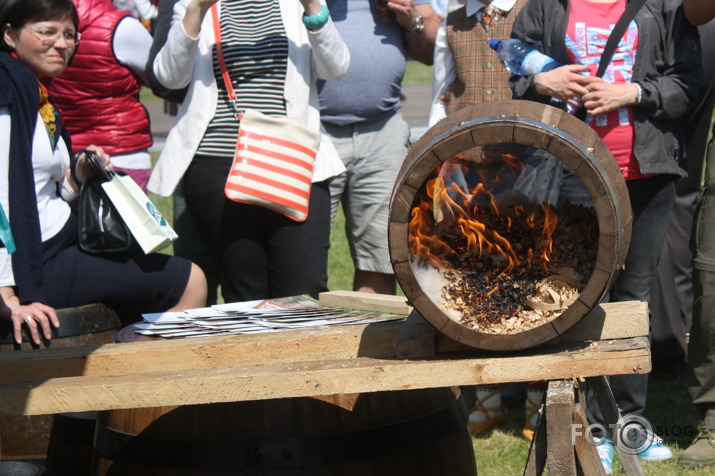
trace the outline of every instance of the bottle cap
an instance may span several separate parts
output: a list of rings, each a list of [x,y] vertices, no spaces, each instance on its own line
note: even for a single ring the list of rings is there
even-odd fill
[[[497,49],[502,42],[501,40],[495,38],[490,40],[489,44],[492,49],[497,50]]]

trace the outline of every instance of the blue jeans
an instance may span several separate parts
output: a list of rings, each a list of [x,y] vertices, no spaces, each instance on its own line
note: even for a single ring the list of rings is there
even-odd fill
[[[660,175],[649,178],[627,181],[627,185],[633,214],[633,222],[630,245],[625,262],[625,269],[621,272],[609,294],[607,301],[618,302],[635,300],[649,302],[658,260],[668,227],[670,214],[675,198],[675,184],[676,176],[668,175]],[[612,376],[608,378],[617,403],[623,414],[642,414],[646,405],[648,374]],[[589,395],[587,410],[589,421],[593,423],[605,423],[592,395]]]

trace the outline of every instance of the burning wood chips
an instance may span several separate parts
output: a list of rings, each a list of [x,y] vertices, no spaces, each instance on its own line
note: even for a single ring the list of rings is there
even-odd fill
[[[443,308],[461,313],[461,324],[481,332],[496,334],[515,334],[544,324],[558,317],[578,296],[594,268],[598,245],[598,229],[594,209],[563,202],[557,210],[550,206],[508,207],[498,214],[488,207],[475,206],[469,211],[470,219],[486,226],[479,238],[493,243],[498,241],[501,246],[489,248],[489,253],[484,253],[484,247],[480,242],[480,252],[475,252],[463,227],[456,222],[435,224],[434,232],[440,239],[441,246],[446,245],[453,252],[441,254],[438,267],[448,282],[442,289]],[[503,250],[502,239],[509,251],[494,253],[495,249]],[[434,266],[436,260],[428,258]]]

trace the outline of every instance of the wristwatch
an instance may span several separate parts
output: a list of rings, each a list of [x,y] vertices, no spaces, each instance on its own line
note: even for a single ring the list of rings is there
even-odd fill
[[[413,18],[411,27],[404,30],[409,33],[421,33],[424,29],[424,18],[418,11]]]

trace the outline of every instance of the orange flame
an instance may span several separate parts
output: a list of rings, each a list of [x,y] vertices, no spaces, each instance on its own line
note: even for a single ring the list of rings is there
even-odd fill
[[[552,206],[543,203],[540,207],[527,207],[519,205],[508,205],[508,200],[501,205],[495,190],[504,184],[512,184],[523,167],[521,160],[510,154],[503,154],[498,168],[481,162],[474,171],[479,179],[478,183],[470,187],[466,182],[467,174],[473,163],[453,158],[436,171],[437,176],[426,183],[426,198],[413,208],[409,228],[409,245],[413,256],[427,261],[440,268],[457,269],[459,263],[470,257],[475,257],[481,262],[488,262],[501,270],[499,274],[524,275],[529,269],[546,274],[553,246],[552,237],[557,225],[557,215]],[[523,243],[523,230],[528,230],[530,234],[536,234],[535,243]],[[509,213],[503,213],[502,206],[509,206]]]

